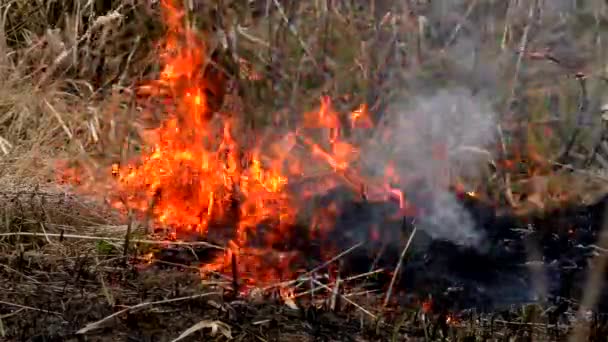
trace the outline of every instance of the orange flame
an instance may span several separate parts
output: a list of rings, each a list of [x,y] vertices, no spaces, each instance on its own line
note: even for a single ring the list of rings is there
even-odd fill
[[[210,91],[221,86],[208,77],[208,62],[203,38],[185,24],[185,13],[173,0],[163,0],[162,5],[167,34],[161,48],[160,56],[163,66],[159,80],[141,88],[142,92],[170,97],[166,110],[168,117],[157,130],[150,134],[152,142],[137,161],[124,167],[114,163],[111,168],[112,182],[100,182],[111,185],[111,203],[115,208],[132,211],[152,217],[154,226],[205,235],[216,226],[235,228],[228,251],[213,262],[204,266],[202,272],[229,270],[234,256],[238,257],[239,272],[254,273],[254,281],[275,280],[283,276],[263,265],[265,261],[287,270],[294,256],[287,253],[270,254],[247,245],[259,224],[269,219],[277,222],[269,239],[280,240],[285,229],[293,224],[296,212],[294,195],[286,190],[291,177],[306,177],[305,164],[288,153],[297,144],[307,148],[311,156],[331,167],[337,177],[325,179],[316,186],[308,188],[299,194],[301,198],[320,193],[337,184],[340,179],[353,186],[356,192],[364,189],[372,197],[397,199],[402,210],[409,208],[403,193],[390,185],[397,176],[388,166],[385,179],[376,183],[360,175],[352,166],[358,155],[358,149],[342,139],[340,114],[334,110],[330,96],[323,96],[318,110],[305,114],[303,119],[305,128],[328,130],[324,142],[316,142],[300,131],[287,134],[270,147],[252,146],[243,142],[236,118],[220,115],[211,105]],[[314,216],[314,228],[326,233],[337,214],[335,207],[328,207]],[[350,114],[349,120],[353,128],[368,128],[372,126],[367,107],[365,103]]]
[[[251,161],[252,168],[241,168],[240,147],[233,134],[232,120],[224,119],[220,133],[211,125],[211,114],[205,90],[209,85],[202,72],[206,67],[205,46],[194,31],[183,25],[184,12],[169,0],[164,0],[163,12],[168,32],[161,56],[164,66],[158,84],[168,88],[176,108],[158,131],[157,141],[151,152],[143,157],[143,161],[127,170],[118,170],[118,166],[113,166],[112,173],[118,176],[119,192],[126,195],[128,207],[147,210],[150,198],[158,197],[151,209],[161,226],[177,226],[205,234],[211,222],[227,220],[229,215],[238,215],[240,219],[237,240],[241,243],[245,242],[247,228],[276,212],[284,218],[289,217],[288,206],[277,204],[288,200],[281,192],[287,181],[276,169],[264,169],[256,156]],[[227,209],[232,201],[240,202],[239,213],[231,213]]]

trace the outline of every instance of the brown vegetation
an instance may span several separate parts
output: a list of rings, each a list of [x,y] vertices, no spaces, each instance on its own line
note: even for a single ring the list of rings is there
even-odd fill
[[[156,1],[11,0],[0,3],[0,324],[0,340],[99,340],[170,341],[194,326],[201,329],[184,338],[295,341],[307,339],[364,341],[445,338],[456,341],[501,340],[564,339],[569,327],[548,324],[541,305],[528,305],[497,320],[474,314],[461,321],[446,324],[446,317],[425,313],[423,309],[385,310],[376,296],[358,296],[338,310],[329,310],[331,296],[318,308],[297,303],[295,310],[277,293],[260,301],[229,298],[231,284],[221,277],[201,280],[198,269],[182,265],[162,270],[138,269],[158,243],[132,226],[101,203],[73,196],[69,185],[60,182],[58,171],[71,162],[86,165],[89,173],[140,152],[146,129],[157,126],[163,114],[148,110],[160,97],[141,93],[141,84],[157,77],[160,68],[156,47],[164,28]],[[230,1],[194,0],[188,14],[192,23],[204,34],[212,65],[208,93],[214,111],[245,117],[243,132],[268,126],[290,127],[325,94],[331,95],[338,110],[349,112],[366,102],[377,124],[400,108],[394,104],[426,96],[439,88],[466,88],[490,100],[496,110],[501,143],[494,149],[479,149],[495,172],[493,177],[469,180],[480,196],[503,206],[515,206],[522,212],[593,201],[606,194],[608,158],[602,113],[608,82],[607,45],[608,5],[602,1],[544,1],[463,0],[450,2],[428,1]],[[591,330],[598,342],[605,332],[598,323]]]

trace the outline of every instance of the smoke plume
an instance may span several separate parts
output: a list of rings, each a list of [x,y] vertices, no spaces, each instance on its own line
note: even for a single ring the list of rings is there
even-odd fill
[[[477,229],[471,216],[448,189],[447,185],[451,183],[455,173],[465,174],[469,177],[482,177],[478,172],[485,161],[478,155],[457,152],[470,147],[484,148],[492,144],[495,139],[494,114],[490,104],[464,88],[448,88],[427,96],[419,96],[409,103],[401,103],[391,106],[378,130],[383,135],[375,137],[362,155],[365,165],[376,172],[382,172],[378,166],[392,164],[394,172],[398,174],[398,184],[393,185],[406,190],[409,199],[418,208],[422,208],[425,213],[418,218],[418,226],[434,238],[448,240],[460,245],[471,246],[479,246],[483,239],[483,233]],[[455,170],[457,164],[459,169]]]

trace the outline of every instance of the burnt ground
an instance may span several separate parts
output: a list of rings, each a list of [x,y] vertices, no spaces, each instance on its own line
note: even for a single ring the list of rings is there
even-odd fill
[[[367,317],[351,305],[346,304],[338,310],[330,310],[326,307],[315,308],[299,302],[300,309],[292,309],[271,295],[262,299],[234,298],[229,291],[222,291],[212,286],[202,286],[198,273],[176,268],[138,270],[133,267],[114,266],[96,267],[92,259],[85,256],[73,259],[56,260],[50,265],[46,265],[31,255],[27,266],[9,270],[3,267],[1,288],[3,341],[170,341],[195,324],[203,320],[223,323],[228,327],[230,336],[241,341],[379,341],[405,340],[404,337],[434,340],[446,335],[456,341],[485,336],[551,336],[555,338],[564,337],[568,327],[548,324],[534,324],[531,320],[534,315],[540,315],[541,309],[532,306],[510,310],[497,311],[492,314],[480,314],[470,311],[460,316],[458,325],[445,325],[446,316],[442,313],[425,315],[414,305],[385,309],[383,316],[385,323]],[[208,294],[208,296],[155,305],[121,314],[83,335],[74,334],[80,329],[126,307],[149,301],[158,301]],[[220,330],[214,337],[210,329],[203,329],[184,340],[227,340]],[[355,300],[366,307],[380,307],[377,299]],[[603,333],[598,326],[596,334]]]
[[[449,241],[431,238],[420,224],[393,289],[392,301],[384,308],[383,301],[404,242],[416,224],[411,218],[384,221],[384,235],[372,239],[369,226],[395,208],[388,204],[361,203],[347,196],[341,203],[344,209],[333,235],[317,241],[303,239],[299,232],[285,237],[285,243],[274,247],[282,250],[297,249],[306,255],[297,266],[309,270],[320,264],[322,251],[329,248],[324,241],[332,241],[336,253],[362,241],[366,243],[336,261],[333,266],[345,278],[382,267],[390,271],[354,280],[341,287],[335,297],[317,287],[314,297],[307,294],[297,297],[292,305],[287,305],[276,288],[257,293],[244,288],[235,296],[231,280],[217,275],[201,278],[198,268],[212,252],[203,248],[162,247],[148,248],[140,247],[125,261],[121,241],[88,241],[38,237],[3,238],[0,260],[0,337],[9,341],[171,341],[202,320],[208,326],[188,336],[184,340],[226,340],[228,336],[241,341],[391,341],[408,339],[472,341],[479,338],[562,340],[566,338],[579,306],[590,258],[603,252],[596,244],[607,198],[593,205],[566,208],[540,216],[518,217],[507,213],[498,215],[494,209],[470,198],[461,198],[462,204],[472,213],[478,228],[486,231],[484,249],[461,246]],[[591,340],[600,341],[608,334],[608,298],[603,290],[596,312],[589,315]],[[542,285],[532,276],[531,265],[543,264]],[[118,312],[115,316],[79,335],[79,330]],[[156,255],[152,264],[144,257],[151,252]]]
[[[144,269],[132,266],[124,266],[117,262],[98,263],[90,254],[52,260],[42,254],[24,256],[24,263],[12,258],[3,258],[3,264],[1,288],[3,340],[57,341],[74,340],[109,341],[168,341],[174,339],[189,327],[202,320],[225,322],[230,328],[231,335],[242,340],[299,340],[308,336],[332,336],[340,341],[345,339],[335,335],[336,328],[346,336],[356,336],[362,333],[358,323],[343,317],[292,310],[276,300],[267,299],[256,304],[237,299],[212,285],[201,285],[199,272],[183,268],[162,268],[151,267]],[[121,309],[147,301],[159,301],[174,298],[202,295],[208,296],[152,306],[138,311],[134,310],[119,316],[87,334],[79,337],[75,333],[80,329]],[[191,335],[190,340],[198,340],[211,337],[202,333]]]
[[[201,285],[199,273],[185,268],[159,268],[151,267],[141,271],[135,267],[109,263],[104,266],[97,266],[93,257],[84,255],[50,261],[41,255],[26,255],[24,264],[16,265],[14,259],[4,257],[0,297],[3,341],[170,341],[195,324],[203,320],[211,322],[223,322],[228,327],[230,336],[243,341],[267,340],[272,341],[300,341],[304,340],[337,341],[366,341],[387,340],[393,335],[384,328],[378,329],[377,323],[364,320],[352,309],[345,309],[343,313],[322,309],[305,308],[295,310],[286,306],[275,296],[270,295],[257,301],[244,298],[235,298],[232,294],[211,285]],[[205,297],[187,299],[174,303],[159,304],[124,313],[83,335],[75,334],[80,329],[126,307],[149,301],[157,301],[201,295]],[[221,332],[212,337],[210,328],[189,336],[186,340],[226,340]]]

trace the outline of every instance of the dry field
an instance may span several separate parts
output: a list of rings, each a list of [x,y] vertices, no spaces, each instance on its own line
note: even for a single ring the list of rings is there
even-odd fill
[[[455,312],[440,310],[427,299],[406,300],[391,276],[407,267],[408,235],[397,238],[402,255],[379,291],[367,291],[362,284],[380,273],[339,276],[326,283],[315,279],[331,272],[352,249],[339,248],[323,255],[297,279],[264,270],[264,248],[283,240],[301,241],[296,233],[275,229],[247,253],[238,254],[234,246],[254,245],[243,222],[258,224],[272,214],[286,221],[305,212],[306,202],[285,209],[284,179],[275,168],[278,159],[299,184],[307,184],[301,195],[341,185],[369,197],[389,197],[412,186],[409,179],[428,181],[439,189],[453,188],[516,217],[542,219],[563,208],[594,205],[608,194],[608,3],[600,0],[456,0],[452,1],[264,0],[242,1],[218,0],[4,0],[0,2],[0,341],[175,341],[179,340],[298,341],[482,341],[607,340],[608,318],[595,310],[607,269],[608,229],[596,231],[591,271],[580,297],[569,299],[565,309],[547,299],[490,312],[476,308]],[[216,233],[210,244],[191,233],[211,226],[191,205],[204,205],[207,218],[219,216],[239,228],[231,239]],[[228,209],[234,189],[258,199],[242,201],[238,224],[212,210]],[[478,237],[465,229],[429,229],[429,237],[464,243]],[[194,161],[215,170],[195,187]],[[329,204],[321,213],[303,216],[314,223],[336,214]],[[272,267],[284,260],[279,252]]]

